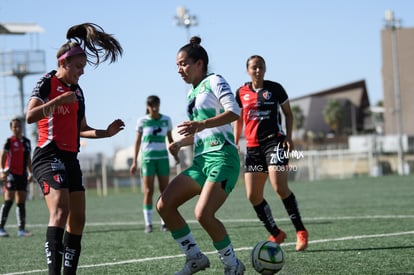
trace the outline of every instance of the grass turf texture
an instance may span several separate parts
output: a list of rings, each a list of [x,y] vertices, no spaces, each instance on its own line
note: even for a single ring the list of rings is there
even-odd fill
[[[310,244],[305,252],[295,252],[295,233],[280,200],[276,198],[269,184],[266,185],[266,198],[270,205],[277,223],[288,235],[282,247],[286,254],[286,264],[278,274],[414,274],[414,176],[387,176],[376,178],[364,177],[346,180],[330,180],[311,182],[291,182],[290,186],[297,198],[305,225],[310,233]],[[169,232],[159,232],[159,216],[154,212],[154,233],[145,234],[142,211],[142,194],[125,189],[116,194],[110,191],[108,197],[97,197],[95,190],[88,190],[87,195],[87,224],[84,232],[78,274],[171,274],[182,268],[185,259]],[[18,238],[13,205],[6,228],[11,237],[0,239],[0,274],[47,274],[44,251],[45,232],[48,220],[48,212],[43,200],[27,201],[27,229],[35,234],[31,238]],[[238,257],[245,263],[247,269],[245,274],[256,274],[250,262],[250,251],[257,242],[268,238],[267,232],[257,219],[254,211],[245,197],[244,184],[240,182],[217,215],[224,223],[229,233]],[[211,268],[199,274],[223,274],[223,268],[207,234],[194,219],[193,210],[195,200],[192,200],[181,208],[200,247],[210,258]]]

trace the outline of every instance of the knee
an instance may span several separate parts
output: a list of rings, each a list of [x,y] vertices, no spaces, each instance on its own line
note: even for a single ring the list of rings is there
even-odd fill
[[[287,186],[283,188],[278,188],[276,191],[276,192],[279,197],[279,198],[284,199],[288,197],[292,193],[290,189]]]
[[[162,216],[165,214],[165,210],[168,209],[165,205],[165,204],[161,197],[157,200],[156,205],[156,209],[158,213]]]
[[[259,194],[249,193],[251,194],[247,194],[247,198],[250,202],[252,205],[256,205],[263,201],[263,195]]]
[[[194,212],[195,217],[197,221],[201,224],[205,224],[209,222],[209,221],[213,215],[210,215],[206,210],[202,209],[198,209],[196,208]]]
[[[67,209],[59,208],[52,211],[50,211],[50,224],[54,226],[64,227],[64,224],[65,226],[69,214],[69,210]]]
[[[78,235],[82,235],[84,229],[85,223],[85,217],[82,217],[84,218],[78,216],[76,219],[74,219],[70,218],[67,224],[67,231],[73,234]]]

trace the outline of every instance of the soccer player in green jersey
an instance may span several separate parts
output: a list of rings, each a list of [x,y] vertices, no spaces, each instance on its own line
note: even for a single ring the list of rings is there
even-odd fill
[[[138,119],[136,128],[137,132],[136,140],[134,146],[134,154],[133,161],[130,168],[130,174],[135,175],[138,166],[137,157],[141,148],[141,175],[143,179],[143,187],[144,193],[143,206],[143,210],[145,225],[145,232],[150,233],[153,231],[152,218],[154,186],[155,176],[158,178],[159,190],[161,194],[169,182],[170,167],[166,140],[167,137],[169,143],[173,143],[172,132],[172,123],[170,117],[159,112],[160,108],[160,98],[155,95],[147,96],[146,111],[146,115]],[[161,231],[166,231],[168,230],[163,220],[161,220]],[[174,155],[175,160],[179,162],[177,155]]]
[[[190,42],[179,50],[176,59],[179,73],[184,81],[193,86],[187,96],[188,105],[187,109],[190,120],[180,124],[178,133],[185,137],[180,140],[169,145],[169,149],[174,155],[183,146],[194,145],[194,157],[192,166],[182,172],[172,180],[162,194],[157,203],[157,209],[169,229],[173,237],[186,256],[186,262],[182,270],[175,273],[181,275],[192,274],[210,267],[210,262],[207,256],[201,252],[192,234],[189,226],[177,208],[194,197],[199,195],[194,211],[197,220],[210,236],[224,266],[224,274],[243,274],[245,268],[243,264],[236,256],[229,236],[224,225],[215,215],[218,210],[224,203],[237,182],[240,168],[240,161],[237,149],[234,143],[234,138],[231,123],[239,118],[240,109],[228,84],[224,78],[219,75],[207,72],[208,64],[208,54],[200,44],[201,40],[199,37],[192,37]]]

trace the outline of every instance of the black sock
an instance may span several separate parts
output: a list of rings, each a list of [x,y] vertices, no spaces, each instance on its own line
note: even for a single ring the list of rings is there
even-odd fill
[[[279,234],[279,230],[273,217],[272,214],[270,207],[265,199],[261,203],[253,207],[256,212],[258,217],[263,224],[267,230],[271,235],[276,236]]]
[[[292,223],[297,231],[304,230],[306,230],[302,222],[301,217],[296,199],[293,193],[290,193],[292,194],[288,197],[282,200],[282,201]]]
[[[25,203],[18,203],[16,209],[16,216],[19,230],[24,230],[25,228],[25,222],[26,214],[25,207]]]
[[[64,242],[65,251],[64,254],[64,275],[72,275],[76,274],[76,272],[80,255],[81,249],[81,241],[82,235],[76,235],[66,232],[65,231]]]
[[[57,275],[61,274],[62,260],[63,250],[63,246],[62,242],[64,230],[63,228],[55,227],[50,227],[50,225],[47,229],[46,236],[45,250],[49,273],[47,274],[52,275]]]
[[[6,200],[2,206],[0,210],[1,217],[0,228],[4,228],[5,225],[7,221],[9,212],[13,204],[13,201],[11,200]]]

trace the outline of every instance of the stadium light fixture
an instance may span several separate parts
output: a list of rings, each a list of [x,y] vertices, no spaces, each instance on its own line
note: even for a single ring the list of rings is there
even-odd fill
[[[399,74],[398,50],[397,39],[397,29],[400,28],[401,20],[397,18],[395,18],[393,10],[387,10],[384,17],[385,21],[385,28],[391,31],[391,44],[393,67],[393,76],[395,99],[395,113],[397,117],[398,137],[398,174],[403,175],[405,174],[404,156],[402,136],[403,136],[403,126],[402,121],[401,102],[400,85]]]
[[[199,25],[198,24],[197,18],[195,15],[191,15],[189,14],[189,10],[182,6],[178,6],[176,10],[176,16],[174,16],[174,18],[176,21],[176,25],[185,27],[187,32],[187,40],[191,39],[190,38],[190,27]]]

